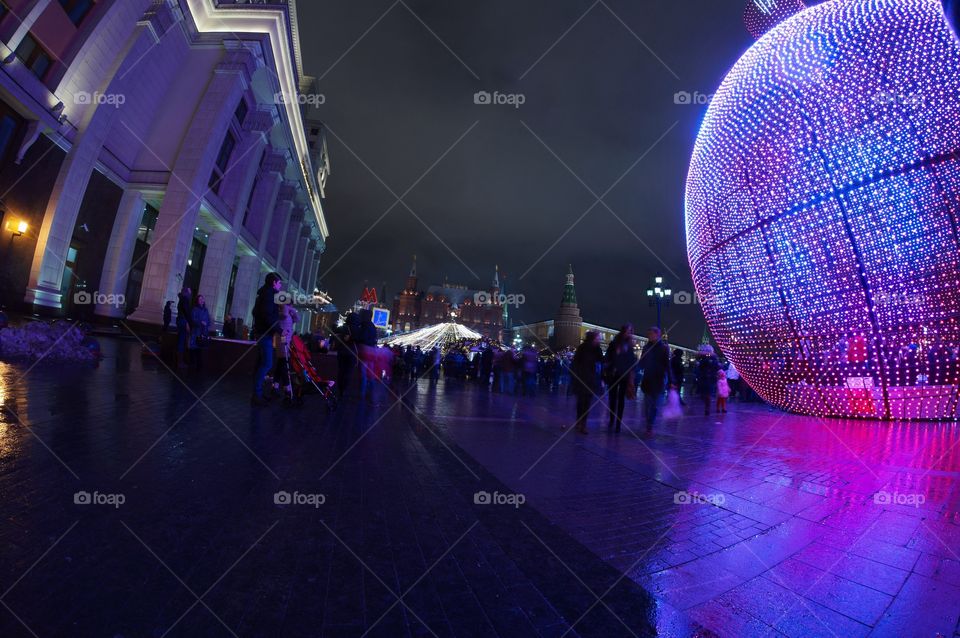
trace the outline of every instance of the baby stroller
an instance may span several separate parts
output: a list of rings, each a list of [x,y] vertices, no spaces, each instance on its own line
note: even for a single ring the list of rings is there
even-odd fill
[[[335,381],[323,379],[312,365],[311,356],[302,340],[296,335],[292,335],[289,343],[283,343],[285,359],[289,367],[287,374],[290,381],[287,391],[290,401],[298,405],[303,403],[303,393],[308,384],[314,388],[325,400],[328,410],[333,411],[337,406],[337,399],[334,391]]]

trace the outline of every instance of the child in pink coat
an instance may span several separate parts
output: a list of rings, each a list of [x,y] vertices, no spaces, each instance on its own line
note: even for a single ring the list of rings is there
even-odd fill
[[[719,370],[717,378],[717,409],[718,413],[727,413],[726,405],[730,392],[725,370]]]

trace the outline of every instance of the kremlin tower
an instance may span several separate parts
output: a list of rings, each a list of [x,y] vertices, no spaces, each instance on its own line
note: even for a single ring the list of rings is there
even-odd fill
[[[567,347],[576,348],[580,344],[583,321],[577,303],[572,265],[569,265],[568,272],[562,300],[554,321],[554,342],[553,346],[556,351]]]

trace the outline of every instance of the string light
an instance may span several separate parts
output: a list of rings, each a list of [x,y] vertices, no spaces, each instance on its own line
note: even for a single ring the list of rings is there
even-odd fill
[[[960,126],[960,48],[944,20],[938,0],[852,0],[819,4],[801,12],[769,31],[733,67],[710,104],[692,155],[686,189],[687,249],[696,287],[714,338],[748,383],[767,401],[792,411],[817,415],[904,419],[955,419],[958,414],[960,281]]]
[[[380,345],[407,347],[405,346],[419,347],[423,350],[428,350],[436,346],[443,346],[450,343],[458,342],[463,339],[480,339],[483,335],[456,323],[448,322],[426,327],[415,331],[386,338],[380,341]]]

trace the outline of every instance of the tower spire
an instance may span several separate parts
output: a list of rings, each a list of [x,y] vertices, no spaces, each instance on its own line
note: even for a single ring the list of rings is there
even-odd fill
[[[416,277],[417,275],[416,268],[417,270],[417,258],[416,254],[414,254],[412,263],[409,275],[411,277]]]
[[[498,265],[495,265],[495,271],[493,281],[493,288],[497,289],[498,290],[500,289],[499,274],[499,269]]]

